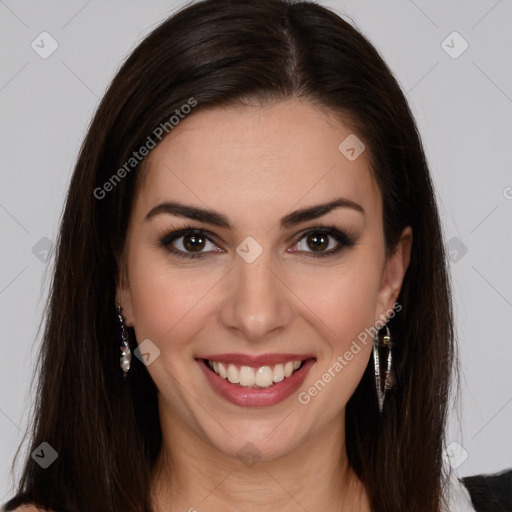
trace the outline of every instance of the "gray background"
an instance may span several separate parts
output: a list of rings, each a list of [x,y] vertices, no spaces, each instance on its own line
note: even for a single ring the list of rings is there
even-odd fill
[[[460,408],[453,408],[448,437],[451,447],[446,459],[462,476],[512,467],[512,396],[510,320],[512,316],[512,165],[511,161],[512,77],[512,0],[451,1],[399,0],[321,1],[354,22],[376,46],[398,78],[407,95],[422,134],[436,187],[447,241],[451,253],[455,308],[463,374]],[[1,378],[0,415],[0,504],[10,495],[9,467],[28,420],[29,406],[33,398],[30,385],[39,342],[37,332],[48,287],[51,265],[46,252],[56,237],[61,208],[79,146],[98,101],[118,67],[140,39],[184,2],[156,1],[30,1],[0,0],[0,109],[1,179],[0,196],[1,256],[0,277]],[[58,49],[45,60],[31,48],[32,41],[49,50],[51,41],[38,36],[45,30],[58,42]],[[468,49],[460,54],[466,40]]]

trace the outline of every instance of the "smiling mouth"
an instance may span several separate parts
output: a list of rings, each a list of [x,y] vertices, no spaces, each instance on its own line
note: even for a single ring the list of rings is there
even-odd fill
[[[298,360],[272,365],[255,367],[225,363],[203,359],[209,369],[217,375],[222,378],[233,384],[249,388],[268,388],[288,378],[301,369],[306,360],[302,361]]]

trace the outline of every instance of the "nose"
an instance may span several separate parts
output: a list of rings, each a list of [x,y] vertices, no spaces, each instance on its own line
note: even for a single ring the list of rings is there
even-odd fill
[[[243,258],[236,256],[233,269],[228,275],[225,284],[227,290],[221,308],[220,318],[223,325],[240,336],[251,342],[261,342],[282,331],[289,325],[293,316],[293,295],[277,269],[275,263],[272,267],[271,255],[264,251],[253,263],[247,263]]]

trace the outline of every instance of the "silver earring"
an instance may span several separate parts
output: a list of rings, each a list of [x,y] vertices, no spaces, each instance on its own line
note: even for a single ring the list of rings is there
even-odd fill
[[[379,412],[382,413],[386,392],[393,386],[392,361],[392,350],[393,344],[388,326],[385,325],[386,333],[383,337],[382,342],[379,341],[379,331],[375,331],[373,338],[373,351],[374,367],[376,388],[379,408]],[[383,377],[381,374],[379,351],[380,346],[386,350],[387,350],[386,364]]]
[[[120,325],[121,333],[121,347],[120,351],[121,355],[120,360],[120,366],[123,372],[123,377],[126,378],[130,368],[131,358],[131,353],[128,342],[128,334],[125,328],[124,322],[125,318],[122,314],[122,308],[119,302],[118,304],[117,313]]]

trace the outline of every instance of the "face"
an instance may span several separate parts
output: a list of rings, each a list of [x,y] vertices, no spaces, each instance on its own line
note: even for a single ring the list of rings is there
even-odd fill
[[[354,160],[352,152],[337,149],[352,132],[347,125],[308,104],[295,99],[270,105],[215,109],[195,113],[183,120],[149,156],[133,202],[117,293],[128,326],[134,326],[137,340],[148,359],[148,370],[159,391],[160,416],[176,441],[185,433],[224,457],[234,457],[247,442],[252,443],[264,459],[282,456],[308,440],[320,439],[329,427],[343,428],[345,406],[365,371],[371,352],[371,337],[362,334],[392,311],[408,262],[411,234],[406,228],[393,256],[386,257],[380,192],[370,172],[367,151]]]

